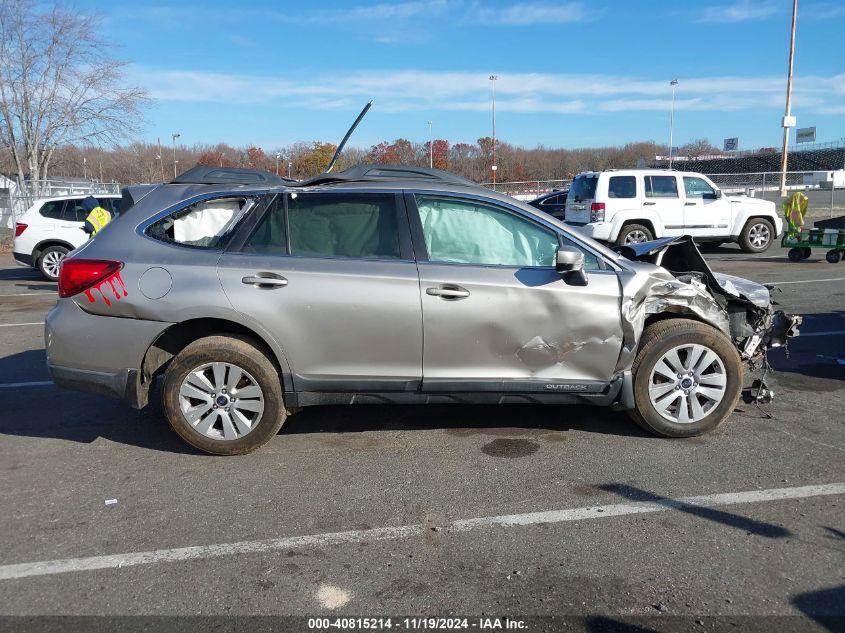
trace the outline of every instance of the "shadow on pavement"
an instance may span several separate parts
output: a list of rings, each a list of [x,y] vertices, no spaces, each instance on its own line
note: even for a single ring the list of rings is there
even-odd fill
[[[845,380],[845,365],[839,364],[838,358],[845,358],[845,334],[821,336],[802,336],[800,333],[798,337],[789,341],[789,358],[782,350],[774,349],[769,354],[769,361],[775,371],[803,376],[809,378],[820,378],[830,380]],[[830,312],[814,313],[801,326],[800,331],[809,334],[817,332],[834,332],[843,330],[845,311],[835,310]],[[816,390],[813,385],[800,380],[794,386],[799,389]],[[785,377],[781,380],[788,385],[794,380],[789,377]]]
[[[665,506],[672,509],[745,531],[752,534],[769,538],[784,538],[790,536],[791,532],[784,527],[760,521],[722,510],[689,504],[678,500],[660,496],[638,488],[624,484],[606,484],[598,487],[604,490],[612,492],[632,501],[641,502],[645,501]]]
[[[845,585],[838,586],[813,592],[806,593],[795,596],[792,600],[794,606],[807,616],[831,632],[840,632],[845,630]]]
[[[505,435],[512,436],[539,430],[546,431],[576,430],[600,434],[653,438],[625,415],[599,407],[571,405],[546,405],[518,404],[492,405],[432,404],[428,405],[351,405],[307,407],[286,421],[281,434],[357,432],[400,430],[423,430],[442,429],[455,436],[466,436],[476,434]]]

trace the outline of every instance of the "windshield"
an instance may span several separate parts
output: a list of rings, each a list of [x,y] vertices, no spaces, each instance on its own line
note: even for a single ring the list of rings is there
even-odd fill
[[[577,202],[582,200],[594,198],[598,179],[596,175],[578,175],[573,182],[569,191],[569,199]]]

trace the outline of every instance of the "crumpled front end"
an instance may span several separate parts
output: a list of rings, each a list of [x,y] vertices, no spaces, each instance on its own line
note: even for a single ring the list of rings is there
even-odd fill
[[[712,272],[691,237],[680,237],[659,240],[617,248],[618,252],[633,262],[631,269],[620,275],[623,294],[623,315],[624,345],[617,370],[628,369],[633,362],[646,321],[651,315],[674,314],[690,316],[710,324],[720,330],[734,342],[743,360],[755,366],[769,348],[785,346],[790,337],[797,336],[802,317],[775,310],[768,288],[746,279]],[[658,266],[641,265],[639,261]]]

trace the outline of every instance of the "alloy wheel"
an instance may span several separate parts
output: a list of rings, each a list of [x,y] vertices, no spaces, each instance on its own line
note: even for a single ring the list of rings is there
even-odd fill
[[[625,238],[625,244],[639,243],[643,243],[649,240],[648,236],[643,231],[639,230],[632,230]]]
[[[752,226],[749,231],[749,243],[756,249],[761,249],[768,245],[771,238],[769,227],[762,223],[757,223]]]
[[[53,278],[57,278],[59,275],[60,266],[63,259],[65,258],[66,254],[59,251],[54,250],[45,254],[42,259],[42,266],[44,271]]]
[[[227,441],[240,439],[254,430],[264,411],[264,395],[258,383],[250,373],[234,364],[222,362],[214,362],[205,364],[189,372],[181,384],[179,394],[179,407],[186,421],[199,433],[213,439]]]
[[[652,369],[649,379],[649,398],[654,409],[664,418],[674,423],[687,424],[701,421],[719,405],[725,396],[727,385],[727,377],[724,364],[717,354],[707,347],[697,344],[685,344],[674,347],[661,356]]]

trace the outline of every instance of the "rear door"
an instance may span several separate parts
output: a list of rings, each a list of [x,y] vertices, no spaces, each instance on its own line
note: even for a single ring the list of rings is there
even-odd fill
[[[234,307],[271,334],[283,350],[292,371],[295,390],[305,392],[377,392],[418,390],[422,371],[422,328],[418,278],[402,196],[392,193],[354,191],[341,193],[303,192],[277,195],[250,234],[221,257],[217,270],[224,289]]]
[[[591,205],[595,198],[599,174],[595,173],[589,173],[585,174],[579,174],[572,182],[567,199],[565,216],[568,223],[578,226],[582,226],[590,222],[590,215]]]
[[[723,198],[717,198],[715,188],[703,178],[695,176],[682,176],[685,197],[684,208],[684,215],[687,234],[700,237],[726,237],[730,235],[730,202]]]
[[[620,354],[620,290],[615,272],[603,269],[596,254],[585,250],[588,285],[569,285],[554,267],[554,257],[560,241],[578,246],[532,216],[489,200],[452,195],[419,193],[407,196],[419,269],[424,332],[423,387],[425,391],[476,392],[590,392],[604,390]]]
[[[643,210],[655,213],[664,227],[664,236],[679,236],[687,234],[685,224],[683,201],[679,193],[678,178],[674,175],[643,175],[644,188],[643,203]]]

